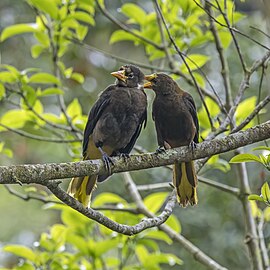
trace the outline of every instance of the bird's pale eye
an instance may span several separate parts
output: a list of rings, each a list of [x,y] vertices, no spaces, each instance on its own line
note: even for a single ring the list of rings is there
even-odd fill
[[[128,76],[129,78],[133,78],[134,76],[133,72],[132,74],[131,72]]]

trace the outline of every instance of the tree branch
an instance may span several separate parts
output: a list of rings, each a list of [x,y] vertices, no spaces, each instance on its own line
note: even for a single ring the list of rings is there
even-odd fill
[[[135,155],[131,155],[127,162],[125,159],[118,157],[113,158],[114,165],[112,167],[112,173],[145,169],[173,164],[176,161],[189,161],[193,159],[198,159],[233,150],[246,145],[265,140],[270,138],[270,121],[253,127],[244,131],[240,131],[222,138],[204,142],[197,144],[196,150],[195,148],[192,152],[189,147],[183,147],[171,149],[162,154],[150,153]],[[35,183],[46,185],[49,180],[61,179],[73,177],[106,173],[106,170],[101,160],[89,160],[77,162],[24,165],[0,166],[0,184],[16,184],[20,182],[24,184]]]
[[[173,240],[181,244],[188,252],[192,254],[197,261],[204,265],[208,267],[208,269],[219,270],[227,270],[207,255],[183,236],[172,229],[167,225],[163,224],[159,226],[159,229],[164,232]],[[154,215],[146,208],[138,191],[136,186],[131,178],[129,173],[124,173],[124,178],[126,185],[127,188],[131,196],[136,204],[138,211],[139,211],[143,214],[149,218],[153,217]]]

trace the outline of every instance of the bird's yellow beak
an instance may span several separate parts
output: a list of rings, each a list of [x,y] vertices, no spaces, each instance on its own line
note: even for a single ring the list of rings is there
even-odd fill
[[[148,88],[151,89],[152,87],[152,83],[151,81],[157,77],[157,74],[156,73],[149,75],[145,75],[144,79],[148,81],[149,82],[144,83],[144,88]]]
[[[111,75],[119,79],[120,80],[124,81],[125,82],[126,82],[127,76],[125,76],[125,70],[118,70],[120,71],[112,72]]]

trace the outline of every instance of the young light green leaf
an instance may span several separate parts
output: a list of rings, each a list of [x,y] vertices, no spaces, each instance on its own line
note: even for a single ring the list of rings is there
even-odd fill
[[[81,105],[80,104],[78,100],[79,99],[75,99],[68,105],[67,110],[67,115],[73,119],[74,118],[81,115],[82,113]]]
[[[31,49],[31,55],[34,59],[38,58],[40,54],[44,51],[45,47],[44,46],[39,44],[36,44],[32,46]]]
[[[156,213],[161,207],[164,203],[168,195],[168,193],[166,192],[159,192],[157,193],[156,193],[149,195],[144,199],[144,203],[145,205],[151,212]]]
[[[144,236],[144,238],[149,238],[157,240],[160,240],[166,242],[168,244],[172,244],[173,241],[171,239],[167,234],[161,231],[155,230],[149,230],[149,232],[148,230]]]
[[[61,84],[60,80],[53,75],[48,73],[44,73],[40,72],[42,73],[37,73],[31,76],[29,80],[29,83],[33,83],[46,84],[54,84],[59,85]]]
[[[267,182],[265,182],[262,187],[261,190],[261,194],[264,200],[265,201],[269,203],[270,203],[270,190],[269,186]]]
[[[171,215],[166,222],[166,226],[167,225],[177,232],[177,233],[181,233],[181,225],[179,221],[176,217],[175,215]]]
[[[121,6],[121,12],[127,16],[127,17],[131,18],[137,23],[141,25],[142,25],[145,23],[146,19],[146,14],[144,10],[137,5],[132,3],[127,3]]]
[[[35,253],[30,249],[24,246],[18,245],[8,245],[3,248],[4,251],[9,252],[23,258],[27,259],[32,262],[34,262],[36,257]]]
[[[76,29],[77,38],[81,41],[84,39],[87,34],[88,30],[88,27],[87,26],[79,25],[78,26]]]
[[[113,239],[104,240],[100,242],[95,243],[94,253],[97,258],[99,257],[110,250],[114,248],[118,245],[119,241],[117,238],[113,238]]]
[[[76,81],[81,84],[83,84],[84,80],[84,76],[82,74],[75,72],[73,72],[70,77],[72,79]]]
[[[56,19],[57,19],[58,15],[58,9],[57,4],[55,0],[41,0],[43,1],[37,0],[28,0],[28,2],[39,10],[45,13],[50,15],[51,18]]]
[[[197,54],[191,54],[193,55],[189,55],[186,59],[187,65],[189,66],[190,70],[195,70],[202,67],[209,59],[209,57],[205,55]],[[189,72],[185,64],[183,63],[180,68],[183,73],[187,74]]]
[[[255,155],[251,154],[239,154],[235,156],[229,161],[229,163],[233,163],[250,162],[255,162],[262,163],[261,159]]]
[[[32,33],[38,31],[37,25],[32,23],[33,24],[18,24],[12,25],[8,27],[7,27],[3,30],[1,34],[0,41],[2,41],[2,42],[7,39],[13,36],[20,34],[32,32]]]
[[[12,73],[8,71],[4,71],[0,72],[0,82],[5,83],[9,83],[11,84],[17,81],[17,77]]]
[[[117,30],[111,35],[109,43],[111,44],[121,41],[137,41],[138,39],[131,34],[126,32],[123,30]]]
[[[91,25],[95,25],[95,21],[93,17],[88,14],[88,13],[80,11],[75,12],[74,14],[70,15],[71,17],[75,19],[86,23]]]
[[[264,199],[260,196],[256,194],[252,194],[248,196],[249,201],[250,200],[254,200],[264,202]]]
[[[58,88],[53,87],[51,88],[47,88],[43,90],[43,91],[38,94],[39,97],[47,96],[52,95],[63,95],[64,93],[64,91]]]
[[[123,198],[118,195],[113,193],[104,192],[96,196],[96,197],[92,204],[93,207],[97,207],[102,206],[106,204],[122,204],[126,205],[128,203]]]
[[[30,119],[29,116],[29,112],[22,110],[9,110],[4,114],[0,120],[1,123],[11,128],[22,128],[25,124],[26,121]],[[4,128],[0,127],[0,130],[4,130]]]

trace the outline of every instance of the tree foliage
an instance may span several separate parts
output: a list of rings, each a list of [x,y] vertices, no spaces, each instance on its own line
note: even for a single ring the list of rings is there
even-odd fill
[[[235,2],[231,0],[214,1],[178,0],[150,1],[117,3],[89,0],[64,1],[60,0],[27,0],[25,4],[30,8],[32,17],[29,21],[11,24],[3,29],[0,38],[2,47],[26,36],[32,65],[0,64],[0,75],[0,124],[0,155],[6,156],[13,164],[15,145],[7,143],[9,134],[18,134],[18,139],[25,138],[39,141],[44,149],[51,143],[64,145],[63,151],[69,155],[68,160],[77,161],[81,159],[81,141],[88,111],[83,106],[86,95],[81,89],[91,88],[94,80],[89,83],[88,71],[78,67],[73,55],[80,50],[88,50],[116,60],[122,63],[134,63],[148,71],[167,72],[186,89],[190,89],[197,102],[201,141],[210,142],[214,139],[223,136],[233,150],[233,142],[229,143],[228,135],[248,129],[268,119],[265,113],[270,100],[269,94],[264,89],[266,78],[265,70],[270,57],[269,49],[265,43],[264,31],[255,30],[254,37],[242,26],[253,21],[248,16],[235,7]],[[46,208],[61,213],[61,222],[52,225],[49,231],[42,234],[32,247],[8,244],[2,250],[23,258],[14,269],[164,269],[186,263],[190,269],[194,267],[193,260],[183,260],[176,247],[179,243],[198,260],[196,270],[204,265],[211,269],[227,269],[218,264],[218,260],[229,269],[252,266],[255,270],[269,267],[269,260],[262,226],[269,223],[269,207],[261,211],[255,200],[269,204],[269,187],[266,182],[261,189],[261,196],[250,194],[250,179],[244,162],[257,162],[269,170],[269,155],[256,155],[236,150],[233,157],[219,153],[201,160],[197,163],[201,181],[210,188],[218,188],[218,195],[213,196],[205,190],[200,200],[206,209],[201,218],[215,224],[215,217],[211,216],[211,209],[220,197],[225,199],[227,207],[219,211],[229,212],[242,206],[243,223],[247,228],[245,232],[250,239],[247,243],[251,261],[247,262],[240,250],[228,250],[228,256],[218,256],[217,251],[209,249],[205,242],[201,251],[182,235],[182,226],[186,227],[190,238],[200,247],[203,240],[200,228],[196,231],[193,227],[204,227],[198,212],[194,217],[192,208],[182,209],[186,216],[174,215],[165,207],[171,202],[168,183],[157,188],[153,183],[157,178],[163,181],[168,175],[157,169],[151,176],[150,186],[141,186],[143,195],[139,194],[140,186],[134,184],[133,179],[125,180],[125,184],[133,186],[120,196],[111,192],[102,192],[95,197],[92,207],[120,226],[139,224],[160,218],[167,211],[170,216],[165,224],[143,231],[131,237],[111,230],[96,222],[69,207],[81,210],[67,197],[61,197],[69,206],[63,204],[53,196],[35,187],[18,192],[7,186],[9,192],[25,200],[34,199],[44,202]],[[121,48],[121,53],[114,54],[86,44],[100,30],[103,43],[109,42],[111,48]],[[140,142],[147,142],[143,148],[137,145],[136,149],[139,153],[152,151],[153,139],[144,135]],[[49,180],[47,186],[56,196],[63,193],[57,193],[58,183]],[[100,26],[105,20],[109,20],[110,32]],[[231,223],[228,217],[222,217],[217,222],[224,223]],[[225,198],[227,194],[237,199],[237,203]],[[149,178],[148,172],[139,174],[142,179]],[[260,146],[254,149],[269,151],[269,147]],[[239,172],[238,182],[229,180],[235,178],[235,171]],[[230,255],[236,253],[241,259],[235,261]],[[225,243],[222,253],[226,253],[228,243]],[[95,74],[101,81],[106,77]],[[218,182],[217,176],[222,177],[223,183]],[[137,50],[141,56],[135,61]],[[96,98],[91,94],[88,98],[92,101]],[[249,50],[256,51],[255,55],[250,55]],[[160,187],[165,188],[166,192],[159,192]],[[13,181],[20,183],[15,174]],[[258,137],[256,142],[266,139]],[[205,254],[211,254],[215,261]],[[112,187],[116,192],[118,187]]]

